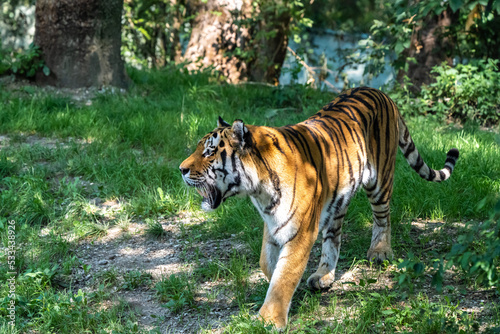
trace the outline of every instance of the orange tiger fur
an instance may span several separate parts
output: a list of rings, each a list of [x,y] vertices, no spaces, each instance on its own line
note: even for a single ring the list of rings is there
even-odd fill
[[[392,257],[390,219],[390,201],[392,193],[396,153],[399,146],[411,167],[424,179],[439,182],[449,178],[458,158],[458,149],[451,149],[448,153],[444,168],[437,171],[429,168],[422,159],[397,108],[391,99],[378,90],[364,87],[347,90],[313,116],[301,123],[277,128],[247,125],[238,119],[231,125],[219,118],[218,127],[200,140],[195,152],[180,165],[184,181],[190,186],[195,186],[203,197],[202,207],[206,210],[215,209],[228,197],[238,194],[249,195],[265,222],[260,265],[270,284],[265,301],[259,312],[260,316],[280,328],[286,326],[288,312],[293,294],[304,272],[312,246],[320,231],[322,235],[322,254],[318,269],[307,281],[310,287],[317,289],[326,288],[334,281],[341,240],[342,225],[349,203],[359,186],[365,189],[372,207],[374,224],[368,258],[379,262]]]

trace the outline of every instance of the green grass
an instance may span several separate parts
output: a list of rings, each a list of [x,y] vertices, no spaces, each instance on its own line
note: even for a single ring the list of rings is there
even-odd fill
[[[47,94],[40,90],[0,91],[0,134],[10,138],[9,144],[0,147],[0,242],[7,247],[7,221],[14,221],[16,226],[17,311],[17,330],[65,333],[98,332],[140,332],[134,311],[120,301],[115,301],[108,287],[114,286],[124,290],[153,287],[160,301],[176,312],[187,309],[207,310],[210,306],[196,301],[197,285],[207,281],[220,283],[209,298],[212,302],[221,295],[229,295],[230,303],[242,311],[223,326],[231,333],[265,332],[269,328],[250,317],[263,302],[267,287],[266,281],[250,282],[249,277],[257,270],[263,223],[248,199],[231,199],[215,212],[208,214],[200,212],[200,195],[184,186],[177,166],[190,154],[200,137],[215,127],[218,115],[229,121],[239,118],[250,124],[278,126],[299,122],[318,110],[335,96],[300,86],[277,88],[248,85],[235,86],[221,85],[206,74],[188,75],[171,69],[153,72],[129,70],[135,87],[126,95],[102,94],[93,99],[91,105],[79,104],[67,98]],[[438,231],[415,230],[411,222],[418,219],[439,223],[455,235],[464,231],[456,222],[480,222],[487,218],[500,192],[500,148],[494,131],[484,131],[473,125],[458,128],[452,125],[437,124],[424,119],[408,119],[407,123],[418,148],[425,161],[435,169],[443,166],[447,150],[456,146],[460,151],[460,158],[451,179],[440,184],[426,182],[413,172],[402,156],[398,156],[392,209],[393,243],[396,257],[405,258],[410,251],[418,258],[429,260],[450,250],[452,239]],[[292,304],[290,332],[311,332],[407,331],[411,329],[421,333],[452,332],[458,329],[473,329],[475,318],[460,314],[456,297],[446,300],[445,293],[437,299],[425,295],[421,288],[430,282],[423,280],[419,284],[413,279],[414,293],[403,287],[394,290],[355,286],[344,294],[312,293],[300,286]],[[148,222],[146,232],[159,242],[168,237],[157,217],[174,217],[186,213],[202,220],[203,224],[179,225],[180,236],[193,253],[199,242],[232,238],[244,244],[248,252],[207,259],[199,256],[185,273],[165,277],[156,282],[143,271],[123,273],[123,285],[118,271],[111,269],[94,278],[98,290],[88,293],[73,289],[74,274],[81,265],[75,253],[79,241],[101,239],[115,224],[126,232],[133,221]],[[365,195],[360,191],[352,201],[346,221],[339,270],[348,270],[353,261],[360,268],[367,268],[366,264],[357,261],[365,258],[371,235],[371,212]],[[1,284],[0,289],[0,331],[6,329],[7,284]],[[118,212],[103,212],[95,203],[96,198],[102,202],[118,200],[123,203]],[[486,327],[500,326],[498,303],[492,304]],[[0,253],[0,283],[8,277],[5,253]],[[398,278],[398,269],[393,265],[386,270]],[[470,291],[472,284],[460,282],[460,289]],[[103,309],[103,302],[113,305]],[[428,319],[421,324],[415,319]],[[374,325],[387,324],[385,329]]]
[[[176,314],[186,307],[191,307],[195,306],[194,298],[195,294],[195,289],[193,284],[189,281],[189,277],[186,275],[172,275],[165,277],[155,284],[156,295],[161,302],[165,302],[165,307],[169,308]]]

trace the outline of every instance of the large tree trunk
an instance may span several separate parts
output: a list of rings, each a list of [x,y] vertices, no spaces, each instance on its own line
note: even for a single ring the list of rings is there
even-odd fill
[[[290,20],[290,14],[284,11],[277,14],[278,10],[260,13],[260,7],[253,7],[250,0],[237,1],[233,0],[208,0],[204,2],[197,0],[188,1],[190,11],[197,14],[193,21],[193,27],[190,40],[183,59],[189,62],[188,69],[193,70],[212,67],[231,83],[250,80],[277,83],[286,53]],[[275,4],[273,8],[279,8]],[[261,36],[258,40],[255,36]]]
[[[440,64],[445,61],[451,66],[452,60],[453,40],[446,36],[447,29],[453,24],[457,23],[458,18],[457,14],[453,14],[449,8],[438,15],[430,14],[425,18],[423,23],[416,28],[411,39],[411,45],[407,56],[414,57],[416,62],[409,65],[408,73],[400,72],[398,77],[401,81],[405,74],[408,76],[415,87],[419,87],[423,84],[429,84],[434,81],[431,72],[433,67]]]
[[[46,76],[39,72],[36,78],[37,82],[55,86],[73,88],[108,85],[126,88],[129,80],[124,69],[124,63],[120,56],[121,40],[121,20],[123,5],[123,0],[36,0],[36,29],[34,41],[42,50],[44,60],[50,71],[50,75]]]
[[[288,43],[290,24],[291,19],[290,12],[285,10],[280,11],[278,6],[274,6],[272,11],[267,10],[263,11],[259,18],[257,27],[251,32],[254,37],[260,32],[261,39],[254,41],[253,49],[256,51],[256,55],[250,63],[249,66],[248,76],[250,80],[262,82],[267,82],[277,84],[281,73],[281,68],[286,56]],[[281,1],[275,1],[278,3]]]

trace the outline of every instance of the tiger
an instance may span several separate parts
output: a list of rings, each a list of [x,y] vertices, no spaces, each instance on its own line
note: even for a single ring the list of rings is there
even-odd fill
[[[269,283],[264,303],[259,311],[259,317],[280,329],[286,327],[292,297],[303,275],[313,246],[320,232],[322,236],[322,250],[318,269],[306,280],[310,289],[327,289],[333,284],[340,249],[342,226],[350,201],[358,189],[362,186],[371,205],[373,220],[371,243],[367,253],[368,260],[380,263],[393,257],[391,242],[390,201],[392,196],[397,149],[399,147],[411,168],[427,181],[439,182],[449,179],[460,153],[455,147],[448,151],[443,170],[432,170],[423,160],[395,103],[380,90],[361,86],[343,92],[314,115],[299,124],[276,127],[248,125],[238,118],[230,125],[219,116],[216,128],[199,141],[193,154],[181,163],[179,168],[186,185],[196,188],[202,198],[202,209],[208,211],[215,209],[228,198],[237,195],[248,195],[264,222],[263,239],[259,264]]]

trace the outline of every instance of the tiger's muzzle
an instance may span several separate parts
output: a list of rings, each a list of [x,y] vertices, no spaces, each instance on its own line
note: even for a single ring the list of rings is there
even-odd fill
[[[202,197],[201,208],[205,211],[211,211],[217,208],[222,202],[222,196],[221,192],[218,188],[214,186],[209,184],[203,180],[193,180],[190,176],[190,169],[179,167],[180,171],[182,174],[183,181],[190,187],[194,187],[197,191]]]

